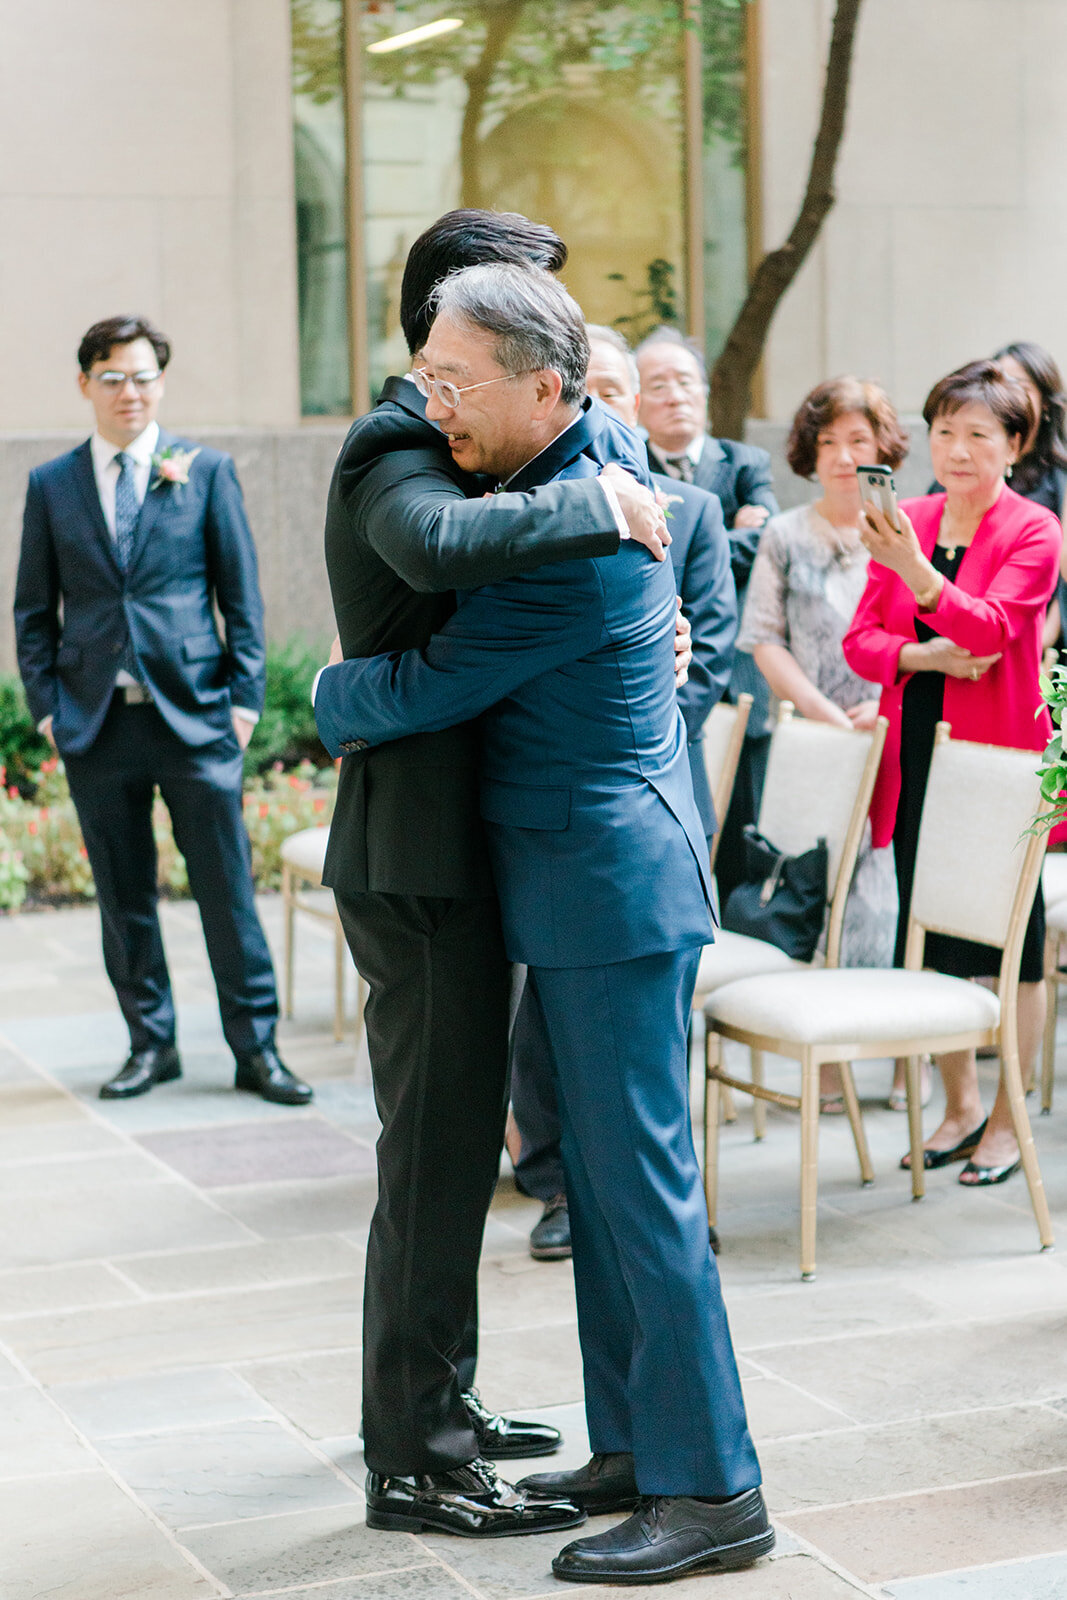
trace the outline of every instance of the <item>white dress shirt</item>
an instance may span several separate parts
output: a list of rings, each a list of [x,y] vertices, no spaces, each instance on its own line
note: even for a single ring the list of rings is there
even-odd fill
[[[704,449],[706,434],[700,433],[681,451],[667,452],[655,444],[649,438],[648,443],[651,451],[661,465],[662,471],[669,475],[666,464],[668,457],[675,459],[683,455],[687,456],[691,462],[694,472],[701,458]]]

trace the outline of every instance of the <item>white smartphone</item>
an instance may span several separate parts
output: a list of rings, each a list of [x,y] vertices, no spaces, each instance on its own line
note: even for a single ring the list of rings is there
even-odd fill
[[[862,501],[872,501],[884,515],[895,530],[900,531],[900,527],[895,486],[891,469],[884,466],[873,466],[861,465],[856,468]]]

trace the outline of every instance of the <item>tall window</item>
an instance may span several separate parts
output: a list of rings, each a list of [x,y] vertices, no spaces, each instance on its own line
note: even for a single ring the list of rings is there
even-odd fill
[[[349,254],[347,232],[343,21],[342,0],[292,0],[294,138],[302,411],[306,415],[343,415],[351,412],[348,300]]]

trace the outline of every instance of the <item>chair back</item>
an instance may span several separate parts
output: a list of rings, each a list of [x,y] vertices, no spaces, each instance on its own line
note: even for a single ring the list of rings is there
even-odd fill
[[[826,839],[829,859],[828,896],[830,911],[826,947],[826,964],[833,967],[838,963],[845,904],[860,847],[888,725],[886,718],[878,717],[875,728],[867,733],[794,716],[791,703],[782,702],[772,739],[758,822],[759,831],[777,848],[792,855],[811,849],[821,837]]]
[[[1035,820],[1051,808],[1041,799],[1037,752],[951,739],[948,723],[938,724],[920,824],[905,965],[919,968],[926,931],[951,934],[1004,949],[1003,973],[1014,964],[1016,976],[1026,926],[1040,874],[1047,841],[1046,830],[1029,831]]]
[[[752,695],[746,693],[738,696],[736,705],[720,702],[713,709],[704,725],[702,742],[704,763],[718,827],[711,844],[711,865],[713,869],[719,840],[729,807],[753,699]]]

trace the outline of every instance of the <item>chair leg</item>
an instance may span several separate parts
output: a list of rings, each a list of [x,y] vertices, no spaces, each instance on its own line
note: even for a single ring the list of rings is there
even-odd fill
[[[843,1061],[838,1064],[844,1101],[856,1149],[862,1184],[866,1186],[873,1183],[874,1175],[851,1064],[851,1062]]]
[[[283,951],[284,977],[283,1014],[286,1019],[291,1019],[293,1012],[294,965],[294,927],[295,917],[292,868],[283,863],[282,874],[283,917],[284,940]]]
[[[756,1096],[753,1100],[753,1132],[755,1141],[763,1141],[766,1131],[766,1102]],[[753,1084],[763,1088],[765,1080],[763,1052],[753,1047],[750,1051],[751,1077]]]
[[[1049,1248],[1054,1242],[1051,1218],[1025,1103],[1017,1045],[1015,1041],[1008,1042],[1002,1035],[1002,1075],[1008,1095],[1012,1119],[1042,1248]]]
[[[801,1184],[800,1191],[801,1213],[800,1266],[802,1281],[811,1281],[815,1276],[818,1139],[819,1135],[819,1067],[810,1054],[806,1052],[801,1061]]]
[[[720,1043],[718,1036],[708,1027],[705,1036],[704,1156],[704,1185],[709,1227],[714,1229],[717,1219],[718,1165],[720,1094],[721,1086],[711,1073],[719,1065]]]
[[[911,1169],[912,1199],[916,1201],[924,1197],[925,1191],[925,1172],[923,1158],[921,1059],[917,1054],[906,1057],[906,1081]]]
[[[721,1119],[724,1124],[731,1124],[736,1122],[738,1116],[733,1091],[728,1085],[720,1085]]]
[[[1045,955],[1046,1015],[1043,1038],[1041,1096],[1041,1111],[1045,1116],[1051,1112],[1053,1093],[1058,991],[1059,987],[1056,974],[1059,958],[1059,940],[1054,934],[1046,938]]]
[[[341,923],[335,912],[335,996],[334,1019],[334,1040],[338,1043],[343,1042],[345,1014],[345,980],[347,947]]]

